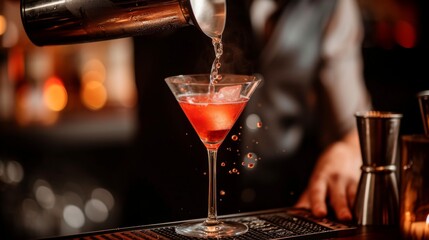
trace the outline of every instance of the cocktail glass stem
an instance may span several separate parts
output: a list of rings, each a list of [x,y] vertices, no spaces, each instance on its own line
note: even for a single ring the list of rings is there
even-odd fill
[[[209,176],[208,197],[208,216],[206,220],[206,224],[211,225],[218,224],[217,215],[217,184],[216,175],[217,153],[217,149],[207,149],[208,157],[208,172]]]
[[[179,224],[175,228],[175,233],[189,237],[210,238],[218,238],[235,236],[246,233],[249,229],[246,224],[230,219],[218,219],[217,214],[217,155],[219,147],[238,118],[252,94],[262,79],[258,76],[252,76],[228,74],[219,75],[217,84],[211,84],[211,75],[205,74],[195,75],[183,75],[168,77],[166,81],[170,89],[207,150],[208,157],[208,209],[207,218],[203,221],[191,221]]]

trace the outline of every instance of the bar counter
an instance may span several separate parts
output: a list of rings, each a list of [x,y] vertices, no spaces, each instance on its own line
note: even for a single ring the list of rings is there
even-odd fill
[[[393,239],[401,239],[398,226],[357,226],[350,224],[336,222],[326,218],[321,219],[312,217],[307,210],[288,208],[236,214],[231,215],[221,216],[218,218],[246,223],[249,228],[248,232],[242,235],[231,237],[221,238],[227,240],[248,240],[297,239],[346,239],[350,240],[365,239],[370,240]],[[204,219],[195,219],[191,220],[131,227],[114,229],[64,236],[59,236],[45,239],[69,240],[113,240],[121,239],[128,240],[153,239],[166,240],[175,239],[179,240],[196,239],[176,234],[173,227],[183,222],[196,221],[204,221]]]

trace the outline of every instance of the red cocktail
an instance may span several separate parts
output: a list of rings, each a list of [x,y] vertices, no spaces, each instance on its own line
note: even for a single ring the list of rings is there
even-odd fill
[[[224,140],[243,110],[247,102],[254,91],[261,81],[259,76],[236,75],[230,74],[219,75],[215,84],[210,81],[211,75],[201,75],[183,75],[170,77],[166,79],[167,84],[179,103],[181,107],[205,146],[208,153],[209,175],[208,218],[203,222],[182,224],[176,228],[176,232],[180,234],[193,237],[214,238],[234,236],[247,232],[248,227],[242,223],[221,221],[217,219],[216,175],[216,168],[217,152],[219,147]]]
[[[184,112],[202,141],[205,144],[206,148],[217,149],[225,138],[244,108],[249,98],[242,97],[233,101],[227,101],[219,100],[210,94],[206,94],[204,95],[193,95],[180,97],[178,100],[181,107]]]

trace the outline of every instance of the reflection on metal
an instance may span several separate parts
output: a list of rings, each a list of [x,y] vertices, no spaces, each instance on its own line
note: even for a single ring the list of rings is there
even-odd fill
[[[398,223],[399,215],[399,199],[397,177],[397,153],[398,139],[400,127],[401,114],[387,112],[371,111],[356,113],[356,118],[363,163],[361,176],[356,197],[354,209],[356,219],[358,224],[363,225],[394,225]]]
[[[22,0],[21,5],[21,11],[22,21],[27,34],[33,43],[40,46],[45,45],[70,44],[106,40],[161,32],[189,25],[195,25],[210,38],[221,35],[224,29],[226,13],[226,5],[225,0],[160,0],[156,1],[148,0],[125,1],[103,0],[92,1],[82,0],[55,1],[47,0]]]

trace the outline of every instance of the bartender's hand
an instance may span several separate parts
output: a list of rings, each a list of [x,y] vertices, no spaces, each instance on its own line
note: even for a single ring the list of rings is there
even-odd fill
[[[319,217],[323,217],[327,215],[327,203],[331,206],[335,212],[336,217],[340,220],[347,221],[352,219],[352,210],[354,203],[356,193],[361,171],[362,160],[359,145],[359,141],[357,131],[355,130],[345,136],[342,140],[334,143],[327,148],[321,155],[317,162],[310,179],[307,187],[294,207],[306,208],[310,209],[315,216]]]

